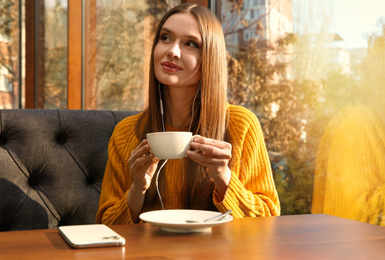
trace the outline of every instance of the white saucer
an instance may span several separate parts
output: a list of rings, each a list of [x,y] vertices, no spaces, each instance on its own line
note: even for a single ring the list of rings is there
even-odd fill
[[[152,224],[160,227],[163,231],[182,233],[188,233],[205,232],[210,231],[212,227],[220,225],[229,222],[234,218],[230,215],[226,216],[225,218],[218,221],[207,222],[197,223],[186,223],[186,220],[194,220],[203,221],[208,218],[216,216],[220,214],[220,212],[200,210],[157,210],[143,213],[139,216],[141,220]]]

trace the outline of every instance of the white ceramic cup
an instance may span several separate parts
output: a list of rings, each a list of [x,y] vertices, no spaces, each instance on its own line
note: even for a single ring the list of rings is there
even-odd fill
[[[178,159],[186,157],[186,153],[189,148],[192,141],[197,135],[192,136],[192,132],[156,132],[152,133],[147,133],[146,136],[148,144],[150,145],[151,151],[157,158],[162,159]]]

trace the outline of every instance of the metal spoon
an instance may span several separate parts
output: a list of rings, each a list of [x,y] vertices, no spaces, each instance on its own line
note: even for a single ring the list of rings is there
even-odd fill
[[[211,221],[215,219],[217,221],[219,221],[223,219],[233,211],[229,210],[225,212],[213,217],[208,218],[203,221],[193,220],[186,220],[187,223],[205,223]]]

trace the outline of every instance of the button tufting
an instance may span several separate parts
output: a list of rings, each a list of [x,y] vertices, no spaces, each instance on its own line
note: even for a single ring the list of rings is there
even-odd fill
[[[37,186],[38,184],[38,179],[35,177],[30,177],[28,180],[28,182],[29,186],[33,188]]]
[[[66,138],[65,134],[61,133],[59,133],[56,138],[57,143],[61,145],[62,145],[66,142]]]
[[[5,135],[4,137],[1,133],[0,135],[0,145],[5,145],[7,141],[5,137]]]
[[[90,175],[87,179],[87,184],[91,185],[95,183],[95,178],[91,176]]]

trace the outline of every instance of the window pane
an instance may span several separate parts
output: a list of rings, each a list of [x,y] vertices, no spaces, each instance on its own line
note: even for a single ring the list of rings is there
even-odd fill
[[[229,54],[229,102],[242,105],[253,111],[260,119],[270,157],[277,188],[281,199],[282,214],[322,213],[344,217],[385,226],[384,205],[385,131],[385,27],[385,1],[355,2],[351,5],[342,0],[302,0],[296,1],[285,0],[281,1],[258,1],[259,6],[242,6],[236,1],[222,1],[222,23]],[[251,10],[259,10],[258,14],[251,18]]]
[[[0,109],[6,108],[9,109],[14,108],[18,108],[20,104],[19,93],[20,95],[20,24],[19,5],[19,1],[9,0],[2,0],[0,3],[0,77]]]
[[[68,36],[68,30],[67,21],[68,9],[67,0],[46,0],[44,1],[37,1],[36,17],[38,26],[35,28],[36,32],[37,42],[35,56],[37,66],[35,75],[36,79],[36,84],[35,86],[38,100],[37,105],[40,108],[67,108],[67,68],[68,60],[67,56],[68,46],[67,42]]]
[[[125,0],[117,1],[95,0],[87,2],[86,13],[84,75],[84,86],[85,90],[84,109],[93,109],[132,110],[142,110],[146,104],[147,100],[146,96],[148,76],[148,68],[154,31],[163,14],[181,1],[145,1]]]

